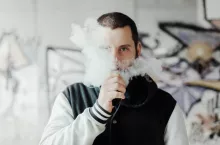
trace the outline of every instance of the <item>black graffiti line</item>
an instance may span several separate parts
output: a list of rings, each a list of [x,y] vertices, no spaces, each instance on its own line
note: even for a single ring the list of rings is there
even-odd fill
[[[186,112],[186,116],[187,118],[190,112],[194,106],[195,105],[201,102],[201,99],[202,98],[198,99],[190,105],[190,106],[187,113]]]
[[[212,22],[212,20],[220,20],[220,18],[218,19],[208,19],[207,14],[207,7],[206,0],[204,0],[202,1],[203,7],[204,12],[203,10],[204,20],[206,20],[212,27],[217,29],[217,28]]]
[[[191,30],[196,32],[209,33],[219,34],[220,36],[220,30],[211,28],[204,28],[193,24],[189,24],[180,22],[160,22],[158,25],[160,29],[169,35],[183,45],[183,48],[181,49],[188,47],[188,44],[187,44],[178,37],[173,34],[173,33],[168,30],[168,28],[179,28]]]
[[[48,108],[49,112],[51,112],[52,106],[50,98],[50,89],[49,76],[50,78],[49,73],[49,51],[51,51],[55,53],[56,51],[56,49],[64,51],[71,51],[71,52],[73,51],[78,53],[81,52],[78,48],[78,50],[76,49],[64,48],[56,47],[48,46],[46,49],[46,57],[45,55],[46,59],[45,57],[46,63],[46,69],[45,67],[46,71],[45,69],[46,73],[45,71],[46,83],[45,81],[47,88],[47,92],[46,90],[47,94],[47,98]],[[73,60],[71,59],[70,59],[71,61]],[[65,55],[64,57],[66,57]]]
[[[140,33],[139,36],[139,40],[141,43],[143,47],[144,48],[153,49],[157,48],[161,45],[160,41],[156,38],[154,38],[154,40],[156,44],[154,47],[151,47],[144,43],[143,39],[146,38],[150,38],[150,34],[148,33]]]
[[[83,63],[66,55],[61,53],[62,52],[60,52],[53,48],[48,48],[48,51],[51,51],[57,54],[62,58],[64,58],[71,61],[72,62],[74,62],[79,65],[83,65]],[[62,50],[66,51],[72,51],[72,49],[71,49],[70,49],[67,48]],[[78,50],[73,50],[73,52],[80,53],[82,52]],[[59,48],[57,49],[61,49],[61,50],[63,49]],[[48,55],[48,52],[47,53]]]

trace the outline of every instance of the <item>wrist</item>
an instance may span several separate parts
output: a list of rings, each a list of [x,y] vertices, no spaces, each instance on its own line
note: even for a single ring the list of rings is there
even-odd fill
[[[93,105],[94,106],[90,108],[89,111],[92,117],[97,121],[102,124],[106,124],[108,120],[111,116],[111,113],[110,112],[106,110],[102,107],[99,105],[98,101],[95,101],[97,102]]]

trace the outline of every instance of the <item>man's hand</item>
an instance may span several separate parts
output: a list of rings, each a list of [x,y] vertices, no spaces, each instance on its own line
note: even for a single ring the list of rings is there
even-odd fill
[[[111,74],[105,81],[103,85],[101,87],[100,93],[98,98],[98,102],[102,108],[111,113],[113,108],[112,104],[112,100],[116,98],[118,98],[125,99],[125,98],[124,94],[126,90],[126,86],[124,81],[120,75],[118,74]]]

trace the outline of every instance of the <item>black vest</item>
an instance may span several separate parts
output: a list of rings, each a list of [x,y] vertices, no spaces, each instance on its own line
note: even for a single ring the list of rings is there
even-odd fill
[[[118,108],[117,112],[114,113],[106,125],[105,131],[95,138],[93,145],[156,145],[165,145],[164,138],[165,129],[171,115],[175,107],[176,102],[171,95],[166,92],[162,90],[157,88],[157,86],[152,79],[147,79],[144,77],[139,76],[132,79],[126,89],[126,99],[121,102],[120,108],[117,107],[119,103],[115,100],[115,106],[114,112]],[[94,106],[93,105],[98,98],[100,87],[87,87],[81,83],[77,83],[70,86],[63,92],[67,98],[72,108],[74,119],[83,112],[85,108]]]

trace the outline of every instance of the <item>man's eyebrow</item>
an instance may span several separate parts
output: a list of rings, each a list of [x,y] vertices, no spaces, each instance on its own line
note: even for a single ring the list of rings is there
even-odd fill
[[[125,44],[123,45],[119,46],[121,47],[131,47],[131,45],[129,44]]]

